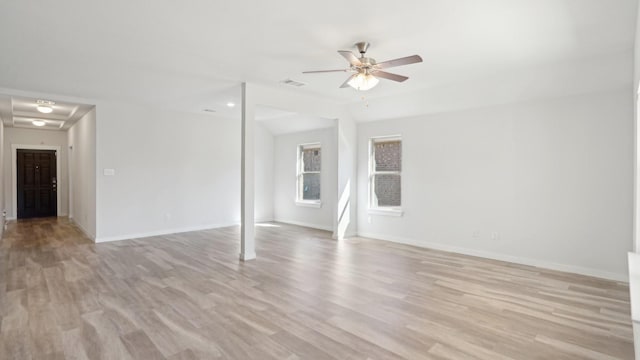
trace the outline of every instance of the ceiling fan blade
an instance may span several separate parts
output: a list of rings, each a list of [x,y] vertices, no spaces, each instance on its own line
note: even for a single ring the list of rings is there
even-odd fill
[[[391,73],[383,71],[375,71],[371,73],[373,76],[390,80],[398,82],[402,82],[408,79],[408,77]]]
[[[304,71],[303,74],[316,73],[321,73],[338,72],[346,72],[349,70],[345,69],[340,69],[342,70],[328,70],[310,71]]]
[[[379,69],[384,69],[388,68],[416,63],[423,62],[422,58],[418,55],[412,55],[414,56],[410,56],[386,61],[379,63],[377,63],[375,67]]]
[[[350,81],[358,74],[354,74],[350,76],[339,88],[345,88],[349,86],[349,81]]]
[[[361,61],[350,51],[343,50],[339,50],[338,53],[344,57],[351,65],[358,66],[362,65]]]

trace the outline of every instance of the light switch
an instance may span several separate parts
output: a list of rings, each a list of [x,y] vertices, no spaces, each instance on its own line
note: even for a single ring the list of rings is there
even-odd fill
[[[105,168],[104,170],[103,168],[103,172],[104,176],[114,176],[115,174],[115,169],[109,169]]]

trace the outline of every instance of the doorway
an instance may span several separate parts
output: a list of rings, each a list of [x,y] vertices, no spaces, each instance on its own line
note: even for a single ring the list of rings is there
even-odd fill
[[[21,219],[26,218],[57,216],[57,189],[58,185],[57,176],[57,162],[55,150],[16,149],[16,181],[17,203],[17,218]]]

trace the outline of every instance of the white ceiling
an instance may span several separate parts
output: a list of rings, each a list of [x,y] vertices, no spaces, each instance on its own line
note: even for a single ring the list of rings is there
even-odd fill
[[[25,128],[43,130],[54,130],[65,131],[73,125],[78,120],[94,107],[91,105],[73,103],[56,101],[51,107],[53,112],[46,114],[42,113],[37,110],[37,101],[41,100],[54,101],[50,99],[39,99],[6,95],[0,94],[0,118],[7,127]],[[33,125],[33,120],[39,120],[44,122],[45,126],[37,126]]]
[[[335,120],[301,114],[297,113],[265,106],[257,106],[255,114],[256,121],[265,127],[271,134],[276,136],[291,133],[314,130],[332,127],[335,125]]]
[[[560,96],[603,88],[629,86],[632,79],[632,62],[637,0],[420,0],[391,3],[387,1],[367,0],[309,2],[289,0],[218,1],[200,0],[185,2],[158,0],[151,3],[119,0],[101,1],[70,0],[59,2],[40,2],[24,0],[0,2],[0,70],[0,87],[81,97],[125,100],[197,112],[216,103],[218,113],[228,94],[242,81],[276,85],[288,77],[308,84],[297,90],[348,104],[356,120],[369,120],[397,116],[400,104],[403,116],[547,96]],[[352,89],[337,89],[346,77],[343,73],[303,75],[304,70],[343,68],[347,63],[335,52],[361,40],[372,42],[368,55],[379,61],[416,54],[425,58],[423,63],[396,68],[392,71],[411,77],[402,85],[384,80],[370,92],[359,93]]]

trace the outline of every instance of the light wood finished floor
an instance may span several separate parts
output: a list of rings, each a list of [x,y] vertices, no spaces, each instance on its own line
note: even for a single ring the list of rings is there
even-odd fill
[[[399,359],[633,359],[628,290],[626,284],[361,238],[337,243],[326,232],[279,224],[258,227],[257,260],[246,263],[238,262],[238,227],[93,245],[65,220],[48,219],[13,222],[6,232],[0,250],[0,359]]]

